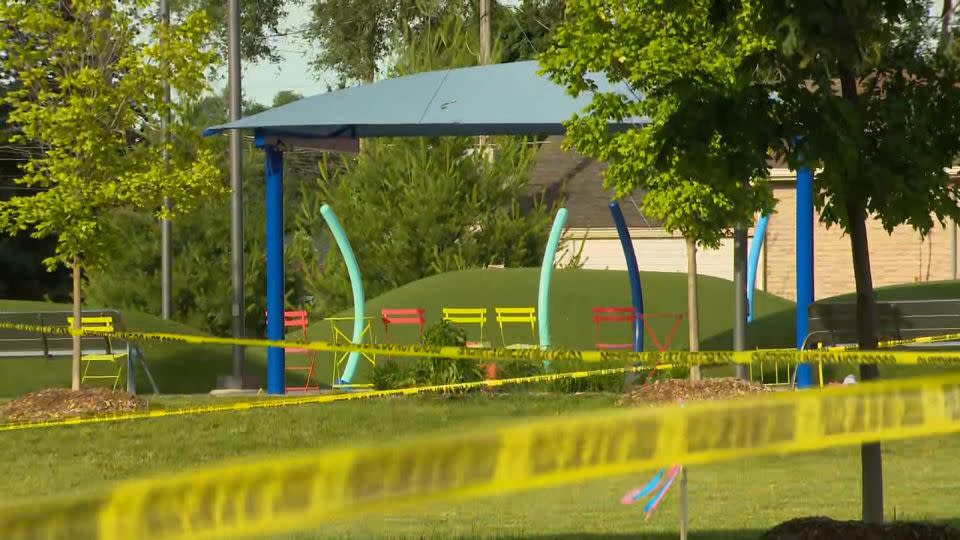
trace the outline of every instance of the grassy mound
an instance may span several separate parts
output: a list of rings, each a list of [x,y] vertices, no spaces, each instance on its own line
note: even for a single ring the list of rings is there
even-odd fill
[[[487,307],[489,317],[482,337],[493,344],[537,342],[536,331],[520,325],[507,325],[503,337],[495,320],[493,307],[537,307],[539,269],[484,269],[448,273],[413,282],[369,301],[365,307],[376,342],[412,343],[418,341],[415,328],[395,327],[386,337],[379,319],[380,308],[425,308],[428,325],[439,322],[443,307]],[[550,314],[553,345],[576,349],[594,349],[596,341],[629,342],[632,338],[627,325],[602,327],[598,338],[592,319],[591,308],[599,306],[630,306],[630,290],[626,271],[558,270],[554,276]],[[163,393],[205,393],[213,387],[217,376],[231,372],[232,348],[214,345],[199,346],[170,343],[149,343],[142,348]],[[699,280],[702,348],[706,350],[726,350],[732,347],[733,289],[730,281],[703,275]],[[9,397],[44,388],[69,385],[69,358],[49,359],[0,359],[0,397]],[[795,342],[795,303],[758,290],[756,300],[757,316],[748,329],[748,348],[792,347]],[[686,275],[679,273],[641,272],[646,313],[686,313]],[[960,298],[960,282],[932,282],[879,288],[878,299]],[[146,314],[125,311],[124,316],[127,327],[134,330],[198,334],[194,328]],[[69,310],[69,306],[49,303],[0,300],[0,311]],[[248,349],[248,372],[266,380],[265,349]],[[318,379],[323,383],[331,382],[333,355],[321,353],[317,360]],[[675,324],[673,318],[654,319],[650,326],[662,342]],[[311,339],[331,339],[330,323],[313,321],[309,332]],[[669,348],[687,349],[687,323],[685,318],[677,329]],[[646,350],[657,350],[649,330],[644,333]],[[303,356],[288,356],[290,365],[304,364]],[[343,332],[350,336],[351,320],[339,322]],[[471,339],[480,339],[479,329],[467,327]],[[143,376],[138,377],[140,391],[149,391]],[[370,374],[367,362],[360,370],[362,380]],[[886,376],[901,375],[901,371],[892,366]],[[836,300],[851,300],[853,295],[843,295]],[[350,311],[338,315],[350,316]]]
[[[902,284],[878,288],[876,289],[877,299],[881,301],[914,300],[955,299],[960,298],[960,281],[933,281],[927,282]],[[851,302],[856,300],[855,294],[851,293],[828,298],[820,301],[833,302]]]
[[[379,319],[380,308],[424,308],[428,325],[440,321],[443,307],[488,308],[488,321],[483,331],[483,339],[497,345],[535,340],[535,333],[518,325],[509,325],[502,338],[492,310],[496,307],[537,307],[540,269],[490,269],[461,271],[434,276],[408,284],[367,302],[365,315]],[[594,306],[630,307],[630,288],[626,272],[595,270],[559,270],[554,274],[550,311],[552,344],[575,349],[594,349],[597,339],[591,311]],[[716,350],[729,349],[731,340],[733,290],[731,281],[702,275],[698,281],[701,339]],[[686,313],[686,275],[681,273],[641,272],[645,313]],[[759,291],[756,302],[758,315],[771,315],[792,311],[794,303]],[[626,325],[601,326],[600,340],[629,343],[632,334]],[[759,342],[782,343],[790,332],[773,326],[757,333]],[[680,350],[688,348],[687,322],[684,318],[672,339],[670,349]],[[651,327],[662,342],[676,319],[665,317],[652,320]],[[391,330],[391,341],[410,342],[416,338],[411,328]],[[311,329],[311,336],[317,339],[329,339],[330,329],[322,324]],[[376,319],[372,325],[377,339],[383,339],[383,326]],[[645,350],[657,350],[648,330],[645,334]],[[471,340],[480,340],[479,328],[466,326]],[[347,331],[350,322],[341,325]],[[352,310],[339,315],[349,316]]]
[[[425,308],[428,326],[441,320],[443,307],[488,308],[488,320],[481,335],[478,326],[465,326],[469,340],[483,340],[498,346],[511,343],[537,343],[537,333],[528,326],[506,325],[502,336],[494,314],[494,307],[537,307],[540,269],[482,269],[453,272],[430,277],[405,285],[367,302],[365,315],[371,318],[371,328],[376,340],[385,341],[384,330],[379,318],[381,308]],[[628,277],[626,271],[580,270],[557,270],[553,278],[550,311],[551,345],[574,349],[595,349],[598,341],[610,343],[632,343],[632,331],[627,324],[601,325],[598,339],[591,308],[604,306],[625,307],[631,304]],[[733,287],[731,281],[703,275],[698,280],[702,349],[729,350],[732,346]],[[641,272],[645,312],[649,314],[686,313],[686,273]],[[792,342],[795,331],[781,322],[784,314],[792,313],[794,303],[759,291],[756,300],[758,314],[773,317],[756,323],[751,347],[780,347]],[[660,317],[650,320],[650,327],[663,344],[675,324],[675,317]],[[674,350],[688,349],[688,321],[683,318],[668,347]],[[390,329],[389,342],[410,343],[417,341],[416,328],[400,327]],[[328,323],[312,326],[310,333],[312,339],[330,339],[331,331]],[[332,373],[330,354],[320,358],[322,374]],[[644,340],[645,350],[658,350],[648,328]],[[351,336],[352,320],[340,322],[341,332]],[[359,373],[362,378],[368,376],[369,364],[364,362]],[[345,317],[352,315],[352,310],[338,315]]]

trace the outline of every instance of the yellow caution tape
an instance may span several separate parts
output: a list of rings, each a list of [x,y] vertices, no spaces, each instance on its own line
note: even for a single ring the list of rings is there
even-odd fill
[[[491,348],[485,349],[444,346],[388,344],[342,344],[320,341],[271,340],[248,338],[228,338],[166,333],[126,332],[102,332],[61,327],[49,327],[12,323],[0,323],[0,329],[11,329],[31,332],[66,335],[99,336],[138,342],[172,342],[194,344],[238,345],[252,347],[297,348],[322,352],[345,352],[358,351],[363,353],[404,357],[439,357],[503,362],[507,361],[598,362],[618,363],[623,365],[642,364],[650,365],[667,364],[682,366],[727,364],[732,363],[745,364],[771,362],[845,364],[960,365],[960,352],[864,351],[833,351],[826,349],[803,351],[784,349],[745,351],[707,351],[695,352],[683,351],[637,352],[608,350],[596,351]]]
[[[960,432],[960,374],[948,377],[896,380],[815,391],[781,393],[732,401],[689,403],[684,407],[657,407],[611,410],[547,419],[530,419],[464,433],[419,438],[370,446],[327,450],[310,454],[272,455],[256,461],[227,463],[191,472],[172,473],[146,480],[124,481],[105,491],[38,502],[28,502],[0,509],[0,537],[6,539],[185,540],[229,538],[260,534],[277,534],[311,527],[341,517],[440,500],[504,493],[637,472],[676,463],[697,464],[769,454],[809,451],[869,442]]]
[[[960,333],[953,333],[934,336],[927,336],[905,339],[879,341],[877,347],[880,349],[895,348],[907,345],[919,344],[938,343],[954,341],[960,341]],[[816,350],[823,351],[854,351],[859,349],[859,346],[855,344],[849,345],[837,345],[820,347]],[[764,352],[779,351],[795,351],[795,348],[779,348],[775,349],[763,349]]]
[[[645,366],[556,373],[515,378],[497,379],[377,391],[367,391],[351,393],[306,396],[291,398],[267,398],[255,401],[248,401],[206,406],[185,407],[167,410],[156,410],[140,412],[111,414],[70,418],[62,420],[0,423],[0,432],[67,426],[85,425],[146,419],[251,410],[258,409],[329,403],[351,400],[450,392],[525,384],[529,384],[641,372],[650,369]],[[670,369],[670,365],[659,365],[656,369]]]
[[[946,334],[935,336],[927,336],[915,338],[895,340],[886,340],[878,342],[878,348],[894,348],[909,345],[916,344],[939,343],[951,341],[960,341],[960,333],[955,333],[951,334]],[[820,350],[835,351],[843,351],[856,350],[860,347],[856,345],[842,345],[825,347]]]

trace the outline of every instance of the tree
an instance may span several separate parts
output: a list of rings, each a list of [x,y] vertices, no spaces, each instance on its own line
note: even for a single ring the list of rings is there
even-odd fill
[[[37,272],[43,266],[42,261],[55,246],[55,238],[35,239],[27,237],[0,237],[0,260],[5,261],[0,267],[0,298],[31,300],[42,300],[46,298],[55,301],[65,301],[70,298],[70,274],[62,269],[54,272]],[[15,78],[0,67],[0,201],[4,201],[17,194],[33,192],[35,188],[17,185],[15,181],[23,176],[19,165],[27,162],[34,155],[39,153],[39,147],[26,143],[14,143],[9,140],[15,133],[9,128],[7,119],[10,108],[4,102],[5,95],[18,84]]]
[[[224,191],[211,197],[202,207],[196,207],[177,218],[178,234],[172,238],[174,262],[173,318],[190,326],[217,335],[228,336],[231,331],[231,283],[222,277],[229,274],[230,253],[224,240],[230,233],[230,195]],[[88,271],[86,295],[92,302],[160,315],[160,251],[157,222],[151,216],[119,209],[111,213],[105,224],[109,229],[123,232],[127,248],[114,254],[110,265]],[[250,335],[265,335],[265,208],[264,159],[250,144],[243,153],[244,218],[245,312]],[[285,161],[286,213],[291,216],[299,206],[298,187],[303,178],[313,179],[317,173],[318,155],[289,152]],[[226,90],[222,95],[206,96],[197,102],[185,106],[181,116],[183,124],[198,134],[206,127],[226,122]],[[216,158],[217,176],[222,185],[228,185],[228,170],[227,138],[211,137],[183,145],[173,141],[186,160],[200,151],[210,152]],[[298,274],[289,271],[287,288],[298,302],[303,291]],[[249,102],[242,105],[245,116],[265,106]],[[274,105],[295,98],[291,93],[281,92],[274,99]],[[292,220],[287,220],[287,234],[293,233]]]
[[[404,62],[398,57],[409,52],[411,42],[423,35],[444,32],[444,26],[455,20],[468,32],[473,33],[479,26],[478,3],[474,0],[401,0],[397,2],[381,0],[368,1],[350,0],[316,0],[309,34],[320,42],[323,50],[314,58],[313,67],[320,72],[331,70],[341,78],[341,85],[351,82],[371,82],[378,74],[390,72],[396,64]],[[564,0],[524,0],[516,7],[492,2],[492,22],[496,53],[492,55],[494,62],[510,62],[533,59],[538,52],[545,49],[557,26],[563,20]],[[479,47],[474,44],[467,49],[470,56],[479,56]],[[356,17],[358,12],[364,13],[364,17]]]
[[[336,160],[321,169],[317,182],[303,185],[301,210],[297,211],[293,263],[304,275],[305,287],[324,303],[316,307],[323,313],[335,312],[351,303],[351,291],[342,259],[333,245],[329,231],[317,217],[322,203],[330,204],[343,222],[363,273],[365,290],[372,296],[421,278],[442,272],[500,264],[510,267],[535,266],[541,261],[551,222],[551,210],[528,187],[535,151],[521,139],[505,137],[491,139],[498,150],[496,160],[488,161],[474,151],[474,138],[447,137],[438,139],[394,139],[373,141],[362,155]],[[392,73],[400,75],[427,70],[476,64],[477,29],[467,30],[458,16],[450,16],[417,36],[398,55]]]
[[[564,19],[566,0],[522,0],[517,6],[495,3],[493,23],[497,38],[503,49],[500,61],[505,63],[535,59],[539,53],[546,51],[557,29]]]
[[[614,159],[608,180],[624,192],[644,184],[650,176],[683,169],[696,172],[684,175],[700,185],[716,185],[726,195],[735,195],[734,182],[747,182],[739,192],[751,194],[741,209],[751,212],[769,210],[769,193],[765,186],[767,156],[785,157],[792,167],[815,168],[815,200],[822,222],[840,226],[850,238],[856,284],[859,348],[874,349],[878,339],[877,311],[870,270],[866,218],[874,215],[888,231],[905,223],[926,235],[935,223],[958,217],[958,191],[944,171],[960,151],[960,93],[957,64],[951,47],[937,47],[938,22],[927,0],[845,0],[821,3],[748,0],[641,1],[627,6],[570,0],[566,21],[544,63],[553,78],[578,93],[591,87],[586,72],[598,70],[644,94],[642,102],[604,93],[596,96],[584,116],[571,121],[573,143],[593,154]],[[879,445],[863,446],[863,516],[866,521],[882,521],[882,474]],[[606,130],[606,121],[645,115],[652,119],[649,129],[613,134]],[[860,366],[863,380],[877,377],[876,366]]]
[[[767,148],[750,146],[758,138],[750,129],[769,127],[769,120],[749,108],[754,97],[735,94],[738,81],[730,79],[736,63],[722,59],[738,47],[726,34],[710,35],[707,2],[689,2],[688,12],[677,14],[660,1],[641,2],[641,6],[617,6],[601,13],[588,3],[577,0],[568,3],[567,22],[559,29],[554,44],[540,60],[554,80],[569,87],[574,95],[595,87],[586,72],[603,70],[612,81],[624,81],[636,92],[646,95],[643,100],[606,93],[597,94],[584,115],[571,119],[566,144],[611,164],[605,174],[605,184],[616,188],[617,196],[624,196],[637,189],[644,189],[643,212],[661,219],[668,232],[679,231],[688,242],[688,310],[691,350],[699,349],[697,294],[696,245],[714,249],[734,226],[749,221],[756,211],[770,211],[773,201],[766,166]],[[614,133],[607,129],[608,120],[645,116],[651,119],[649,127]],[[691,369],[691,378],[699,379],[699,369]],[[682,39],[696,42],[681,48]]]
[[[278,63],[282,58],[271,45],[269,38],[281,35],[280,24],[288,14],[286,0],[240,0],[240,50],[241,58],[247,61],[254,62],[265,60]],[[220,52],[220,58],[227,58],[228,31],[227,16],[227,2],[222,0],[183,0],[171,2],[171,8],[175,13],[188,14],[203,10],[214,24],[213,38],[216,47]],[[302,0],[289,0],[296,5]]]
[[[319,51],[310,63],[319,74],[331,70],[344,82],[373,82],[386,63],[389,67],[391,55],[400,49],[404,36],[429,26],[445,8],[442,0],[314,0],[313,15],[307,34],[319,43]],[[452,0],[453,4],[461,0]]]
[[[0,259],[3,263],[0,267],[0,298],[31,300],[42,300],[46,298],[56,301],[64,301],[69,298],[70,280],[68,273],[61,270],[51,273],[36,271],[43,266],[42,261],[55,246],[55,239],[34,239],[27,237],[0,237]],[[8,138],[11,134],[6,128],[7,107],[1,107],[0,112],[0,203],[17,194],[34,192],[34,188],[17,185],[15,180],[23,176],[18,164],[26,163],[34,152],[30,146],[10,143]],[[6,91],[0,82],[0,93]]]
[[[379,74],[389,72],[414,38],[426,33],[438,31],[454,17],[471,32],[479,26],[478,2],[472,0],[314,0],[313,15],[307,34],[317,40],[321,48],[311,63],[318,73],[333,72],[340,78],[340,88],[354,82],[372,82]],[[492,27],[497,54],[491,55],[495,62],[511,62],[531,59],[546,48],[563,16],[565,0],[524,0],[517,6],[492,2]],[[479,46],[470,47],[470,55],[479,56]]]
[[[145,1],[121,4],[108,0],[76,0],[68,4],[55,0],[24,0],[0,4],[0,20],[16,22],[0,25],[0,34],[6,47],[2,62],[4,72],[14,74],[18,84],[4,96],[10,109],[9,122],[16,131],[13,140],[43,146],[43,153],[24,164],[19,184],[40,189],[33,194],[14,197],[0,204],[0,229],[12,234],[28,230],[35,239],[56,235],[56,251],[44,261],[50,270],[62,264],[72,268],[74,326],[79,329],[82,267],[102,265],[121,244],[111,242],[102,219],[114,208],[150,209],[165,217],[170,211],[161,205],[164,196],[175,202],[178,211],[189,210],[195,202],[220,189],[209,153],[200,153],[195,159],[183,160],[175,151],[169,168],[163,169],[162,146],[148,143],[162,113],[179,113],[180,105],[164,103],[161,85],[165,78],[181,99],[196,98],[205,88],[204,75],[214,57],[203,48],[209,25],[203,14],[192,14],[176,25],[153,24],[149,41],[143,39],[141,21],[149,4]],[[79,335],[74,335],[73,388],[78,390],[80,362]],[[198,136],[174,126],[173,133],[183,140]]]
[[[336,210],[348,234],[364,276],[364,286],[371,297],[429,275],[496,264],[512,267],[535,266],[542,257],[551,222],[550,209],[530,197],[524,206],[516,200],[525,196],[534,152],[517,140],[497,139],[498,159],[489,165],[476,153],[468,154],[476,141],[464,138],[382,140],[371,144],[355,161],[346,159],[338,173],[324,173],[314,185],[304,184],[302,205],[296,215],[297,231],[292,252],[293,266],[303,273],[306,289],[322,302],[316,306],[321,313],[333,313],[350,305],[351,289],[339,251],[333,247],[329,231],[317,217],[321,204],[328,203]]]

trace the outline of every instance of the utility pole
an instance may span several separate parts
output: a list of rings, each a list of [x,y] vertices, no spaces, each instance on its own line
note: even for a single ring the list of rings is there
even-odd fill
[[[746,347],[746,330],[748,314],[747,295],[748,241],[747,228],[740,226],[734,229],[734,301],[733,351],[743,351]],[[749,366],[744,364],[735,364],[735,371],[738,379],[745,380],[749,379]]]
[[[480,45],[480,65],[486,65],[490,63],[492,46],[491,41],[490,0],[479,0],[479,17],[480,27],[479,31]],[[480,136],[478,139],[479,150],[482,158],[486,156],[486,148],[487,136]]]
[[[161,314],[163,319],[170,319],[172,315],[172,280],[173,267],[172,256],[172,222],[166,218],[161,221]],[[168,109],[161,116],[160,136],[163,147],[162,155],[164,174],[168,171],[169,157],[168,153],[170,113]],[[170,21],[168,0],[159,0],[159,7],[162,25],[167,27]],[[163,85],[163,98],[165,103],[169,105],[171,98],[169,82],[165,77]],[[170,209],[170,202],[167,198],[163,202],[165,208]]]
[[[957,221],[951,220],[950,229],[951,227],[951,236],[950,234],[951,242],[951,280],[958,280],[958,229],[957,231],[958,226]]]
[[[229,137],[231,201],[231,250],[232,310],[233,334],[234,338],[243,338],[245,334],[245,287],[243,265],[244,242],[243,237],[243,208],[241,139],[240,130],[230,130]],[[239,0],[228,0],[228,42],[229,112],[231,123],[238,120],[242,117],[241,102],[240,16]],[[243,388],[245,353],[244,346],[233,345],[232,387]]]
[[[480,64],[485,65],[490,63],[491,58],[491,34],[490,11],[490,0],[480,0],[479,16],[480,22]]]

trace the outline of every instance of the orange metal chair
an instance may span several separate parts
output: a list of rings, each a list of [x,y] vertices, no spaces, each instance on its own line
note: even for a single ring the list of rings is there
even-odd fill
[[[658,351],[662,352],[668,350],[672,340],[680,326],[685,316],[685,313],[646,313],[639,315],[645,327],[652,339]],[[673,325],[670,330],[663,334],[665,340],[661,342],[651,323],[655,319],[674,319]]]
[[[598,350],[629,350],[633,348],[633,343],[632,339],[634,326],[637,319],[637,315],[634,307],[592,307],[593,315],[593,320],[595,327],[595,344]],[[631,338],[629,342],[615,342],[613,343],[600,341],[601,323],[618,324],[626,323],[628,326],[628,337]]]
[[[421,308],[381,308],[381,318],[384,328],[385,338],[389,338],[389,329],[391,325],[416,325],[418,328],[418,337],[421,342],[425,323],[425,310]]]
[[[283,349],[287,355],[296,354],[307,356],[307,365],[296,365],[292,366],[288,363],[285,368],[286,371],[306,371],[307,375],[303,386],[286,386],[285,391],[299,391],[320,390],[319,382],[316,376],[316,368],[317,352],[308,349],[292,347]],[[284,326],[285,330],[291,328],[299,328],[302,340],[308,341],[307,334],[308,320],[307,311],[284,311]]]

